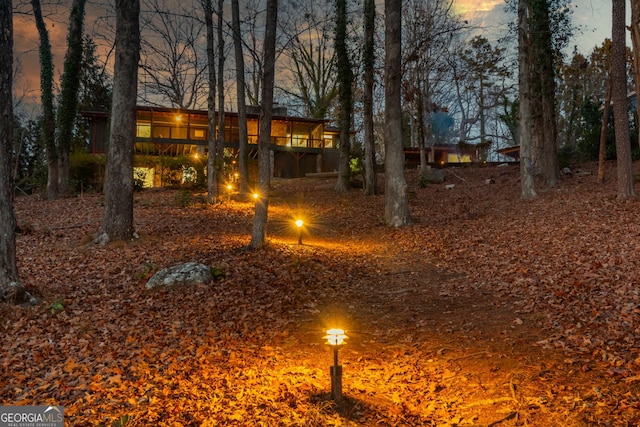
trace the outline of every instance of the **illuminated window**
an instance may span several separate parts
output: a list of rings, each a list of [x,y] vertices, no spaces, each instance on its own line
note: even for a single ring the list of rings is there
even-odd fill
[[[136,135],[137,137],[142,138],[150,138],[151,136],[151,125],[149,124],[137,124]]]
[[[185,127],[172,127],[171,130],[171,138],[174,139],[187,139],[187,128]]]
[[[192,135],[192,139],[198,139],[202,140],[206,138],[206,133],[205,129],[192,129],[191,131]]]

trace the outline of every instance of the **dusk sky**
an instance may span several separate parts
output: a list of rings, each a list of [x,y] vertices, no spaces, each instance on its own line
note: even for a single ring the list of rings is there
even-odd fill
[[[15,83],[15,92],[17,97],[27,99],[31,102],[39,97],[38,39],[29,5],[23,12],[14,16],[14,27],[15,59],[19,66],[19,71]],[[577,45],[580,52],[587,54],[596,46],[601,44],[606,37],[610,37],[611,5],[610,1],[594,0],[575,0],[573,4],[575,8],[573,18],[576,25],[583,28],[573,44]],[[496,34],[504,34],[508,20],[514,18],[507,15],[504,10],[504,0],[454,0],[454,11],[462,14],[474,25],[482,28],[482,34],[491,40],[497,38]],[[65,44],[67,28],[68,11],[63,11],[57,16],[50,17],[47,21],[56,65],[55,72],[57,77],[61,73],[63,60],[66,48]],[[96,5],[100,1],[89,1],[87,8],[87,31],[93,33],[94,29],[91,17],[103,15],[105,8]]]
[[[573,8],[573,21],[575,26],[581,28],[571,46],[576,45],[581,53],[587,54],[595,47],[601,45],[604,39],[611,37],[611,2],[599,0],[574,0],[572,4]],[[504,0],[454,0],[454,6],[457,12],[465,14],[466,18],[473,24],[485,28],[487,33],[493,32],[499,34],[504,33],[508,21],[513,18],[505,13]],[[491,39],[489,35],[484,36]],[[629,12],[629,6],[626,11]]]

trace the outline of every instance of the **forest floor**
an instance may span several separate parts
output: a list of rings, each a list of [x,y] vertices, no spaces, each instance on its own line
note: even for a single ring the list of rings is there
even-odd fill
[[[415,171],[407,172],[413,226],[396,229],[384,225],[384,196],[364,196],[360,190],[337,194],[330,179],[274,180],[269,209],[268,248],[247,251],[253,219],[253,204],[232,199],[211,207],[202,196],[181,191],[145,191],[135,194],[135,224],[141,238],[129,243],[93,244],[103,212],[101,195],[87,194],[72,199],[47,201],[38,196],[18,197],[15,208],[22,232],[17,239],[19,271],[23,283],[44,302],[36,307],[0,307],[0,405],[63,405],[67,426],[640,426],[640,201],[617,202],[614,164],[609,164],[606,184],[595,184],[595,165],[583,165],[533,201],[520,200],[519,168],[490,166],[445,169],[446,183],[419,188]],[[225,271],[225,276],[206,286],[147,291],[144,283],[155,271],[193,260]],[[339,407],[330,399],[332,350],[322,342],[325,329],[334,326],[345,327],[349,339],[339,352],[344,398]],[[306,221],[302,245],[290,223],[300,214]]]

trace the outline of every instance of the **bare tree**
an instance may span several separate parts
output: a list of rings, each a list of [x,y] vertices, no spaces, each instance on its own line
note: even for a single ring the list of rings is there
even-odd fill
[[[217,199],[219,192],[219,187],[216,163],[217,163],[216,115],[216,72],[214,42],[213,9],[212,0],[202,0],[202,4],[204,12],[207,44],[206,45],[208,88],[207,104],[208,114],[208,147],[207,168],[208,202],[212,203]]]
[[[246,55],[245,67],[247,79],[246,80],[246,95],[251,105],[260,105],[260,98],[262,91],[261,85],[263,81],[264,72],[263,67],[264,67],[262,55],[264,51],[263,41],[264,33],[263,28],[261,28],[261,21],[260,17],[263,15],[264,7],[262,0],[247,0],[242,2],[241,6],[243,6],[241,13],[243,26],[245,30],[242,37]]]
[[[636,94],[640,94],[640,0],[631,0],[631,24],[630,29],[633,52],[634,77]],[[638,142],[640,145],[640,132],[638,136],[639,140]],[[640,117],[637,111],[636,114]]]
[[[162,0],[144,0],[146,20],[143,27],[142,50],[142,58],[141,69],[143,69],[141,95],[143,100],[152,105],[164,105],[168,102],[173,106],[187,109],[200,107],[204,101],[206,82],[206,72],[207,68],[200,42],[203,36],[204,24],[193,16],[192,9],[187,4],[180,8],[175,3],[169,4]]]
[[[139,0],[116,0],[116,48],[114,70],[113,95],[110,132],[105,179],[105,209],[100,234],[96,241],[103,244],[115,240],[129,240],[134,236],[133,213],[133,148],[136,132],[136,106],[138,78],[138,64],[140,56],[140,29],[139,25],[140,5]]]
[[[223,29],[224,22],[223,18],[224,16],[223,12],[224,0],[218,0],[218,4],[217,15],[218,13],[217,30],[218,66],[217,73],[218,79],[217,83],[218,107],[217,143],[215,156],[216,160],[216,171],[218,186],[222,183],[224,171],[224,152],[225,130],[225,98],[224,87],[225,45]]]
[[[385,0],[385,149],[386,153],[385,162],[385,220],[390,226],[397,227],[409,225],[411,220],[408,202],[406,181],[404,175],[404,157],[402,131],[401,93],[402,75],[402,31],[402,0]]]
[[[532,156],[531,152],[532,148],[531,128],[532,124],[532,99],[531,76],[534,66],[531,59],[531,46],[530,35],[531,31],[530,12],[530,6],[528,1],[520,0],[518,3],[518,51],[519,73],[519,89],[520,93],[519,102],[519,113],[520,117],[519,128],[520,156],[521,180],[521,197],[524,199],[531,199],[536,197]]]
[[[285,72],[285,84],[279,83],[278,90],[288,96],[296,106],[300,105],[305,117],[327,118],[333,108],[338,95],[336,75],[336,59],[330,36],[331,32],[330,27],[333,23],[334,14],[330,7],[331,2],[317,2],[307,1],[290,8],[290,21],[280,26],[288,39],[283,51],[283,59]]]
[[[403,14],[403,98],[411,114],[412,144],[420,149],[421,173],[424,174],[427,168],[426,148],[435,142],[432,128],[429,124],[429,117],[445,106],[453,107],[454,99],[452,95],[455,91],[448,87],[452,78],[450,59],[453,55],[451,53],[457,35],[465,24],[455,16],[452,9],[453,3],[448,0],[436,0],[428,2],[411,0],[405,2],[407,12]]]
[[[629,120],[627,106],[627,90],[625,42],[625,0],[613,0],[612,5],[612,50],[611,73],[612,94],[616,147],[618,188],[617,195],[618,200],[625,200],[636,196],[634,185],[630,141]]]
[[[503,99],[510,93],[511,86],[505,83],[510,74],[509,67],[504,64],[505,54],[505,49],[500,47],[493,47],[487,39],[481,36],[476,36],[466,44],[454,61],[459,61],[453,67],[455,84],[460,113],[463,117],[460,121],[459,140],[466,142],[480,140],[476,147],[480,147],[485,154],[493,139],[501,137],[498,130],[494,128],[490,130],[491,117],[497,117],[497,108],[503,105]],[[471,130],[477,125],[477,131],[472,134]]]
[[[267,6],[264,42],[264,73],[262,81],[262,92],[258,156],[259,178],[258,183],[260,196],[256,204],[251,240],[248,248],[255,249],[264,246],[266,239],[266,229],[268,213],[269,192],[271,171],[270,159],[271,125],[273,110],[273,97],[275,74],[275,56],[276,34],[278,7],[278,0],[267,0]]]
[[[248,190],[248,132],[246,120],[247,113],[245,93],[244,58],[241,34],[239,6],[238,0],[232,0],[232,25],[236,72],[236,92],[238,116],[239,147],[238,152],[238,163],[240,183],[239,188],[240,195],[244,196]]]
[[[374,195],[378,194],[376,170],[376,159],[374,131],[373,105],[374,81],[375,49],[375,0],[364,0],[364,36],[363,55],[362,59],[363,65],[363,78],[364,82],[363,103],[363,117],[364,137],[365,159],[365,193],[368,195]]]
[[[13,126],[14,115],[13,110],[12,82],[13,64],[13,39],[12,6],[11,0],[0,0],[0,302],[19,303],[25,300],[29,296],[19,281],[16,259],[16,246],[15,237],[16,221],[14,209],[14,183],[12,170]]]
[[[608,78],[607,92],[605,97],[600,134],[598,158],[598,164],[597,183],[603,183],[605,179],[605,171],[606,149],[607,131],[609,126],[609,122],[611,98],[611,77]]]

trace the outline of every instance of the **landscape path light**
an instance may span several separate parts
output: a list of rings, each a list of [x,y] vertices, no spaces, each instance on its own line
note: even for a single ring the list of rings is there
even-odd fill
[[[298,244],[301,245],[302,245],[302,230],[304,225],[304,221],[301,219],[297,219],[295,222],[295,224],[298,230]]]
[[[328,329],[324,338],[327,340],[327,344],[333,348],[334,354],[334,364],[330,367],[331,383],[331,398],[339,405],[342,401],[342,366],[339,365],[338,360],[338,351],[339,347],[345,344],[345,341],[348,337],[343,329]]]
[[[229,182],[226,186],[227,191],[228,201],[232,200],[231,199],[231,197],[233,190],[233,185],[230,183]]]

